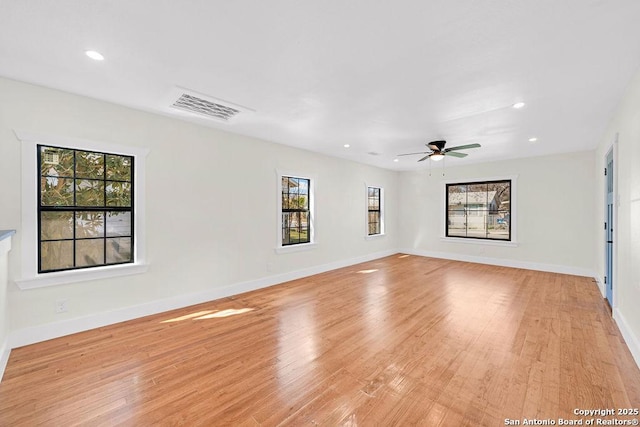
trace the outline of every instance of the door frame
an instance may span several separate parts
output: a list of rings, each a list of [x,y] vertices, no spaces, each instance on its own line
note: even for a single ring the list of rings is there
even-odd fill
[[[618,139],[619,135],[617,132],[613,141],[605,151],[603,159],[604,166],[603,171],[607,166],[607,155],[612,151],[613,165],[613,211],[612,215],[613,221],[613,227],[612,238],[613,242],[612,255],[612,277],[608,278],[608,282],[613,279],[612,293],[610,305],[611,305],[612,315],[617,306],[617,286],[615,286],[615,280],[618,275],[617,263],[618,257],[618,208],[619,204],[618,187]],[[608,206],[607,195],[608,197],[606,177],[603,176],[603,208],[603,223],[607,221],[607,212]],[[603,278],[606,277],[607,267],[607,233],[605,229],[603,244],[604,251]],[[606,292],[608,284],[605,284],[603,279],[601,291],[605,300],[609,302],[607,298]]]

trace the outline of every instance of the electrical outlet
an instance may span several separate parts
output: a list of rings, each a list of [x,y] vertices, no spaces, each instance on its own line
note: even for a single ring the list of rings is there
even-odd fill
[[[58,313],[63,313],[68,311],[68,300],[66,299],[60,299],[55,301],[55,312]]]

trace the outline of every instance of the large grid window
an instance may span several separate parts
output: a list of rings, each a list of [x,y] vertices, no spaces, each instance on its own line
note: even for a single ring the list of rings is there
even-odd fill
[[[133,228],[134,202],[134,158],[129,156],[49,146],[37,145],[38,155],[39,193],[38,206],[38,272],[43,273],[133,262],[134,232]]]
[[[378,235],[382,233],[381,203],[381,188],[373,187],[367,187],[368,207],[368,235]]]
[[[511,180],[493,181],[449,184],[446,185],[446,236],[479,239],[511,241]]]
[[[282,176],[282,246],[310,243],[311,239],[310,216],[310,180],[306,178],[293,177],[289,176]]]

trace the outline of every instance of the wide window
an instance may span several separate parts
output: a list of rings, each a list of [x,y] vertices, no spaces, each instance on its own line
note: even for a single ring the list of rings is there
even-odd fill
[[[134,262],[134,194],[134,156],[41,145],[37,145],[38,177],[38,272],[42,273],[128,263]]]
[[[369,236],[382,234],[382,215],[381,213],[382,189],[377,187],[367,187],[368,225],[368,234]]]
[[[311,216],[310,212],[311,196],[311,183],[310,179],[290,176],[281,176],[281,216],[281,242],[282,246],[286,246],[307,243],[311,243]]]
[[[511,180],[492,181],[446,184],[446,237],[452,237],[493,240],[511,241]]]

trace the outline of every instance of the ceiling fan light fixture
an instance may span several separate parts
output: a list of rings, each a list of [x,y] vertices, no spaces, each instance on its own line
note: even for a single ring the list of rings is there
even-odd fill
[[[443,159],[444,158],[444,154],[439,153],[435,153],[430,156],[430,159],[434,161],[439,161]]]

